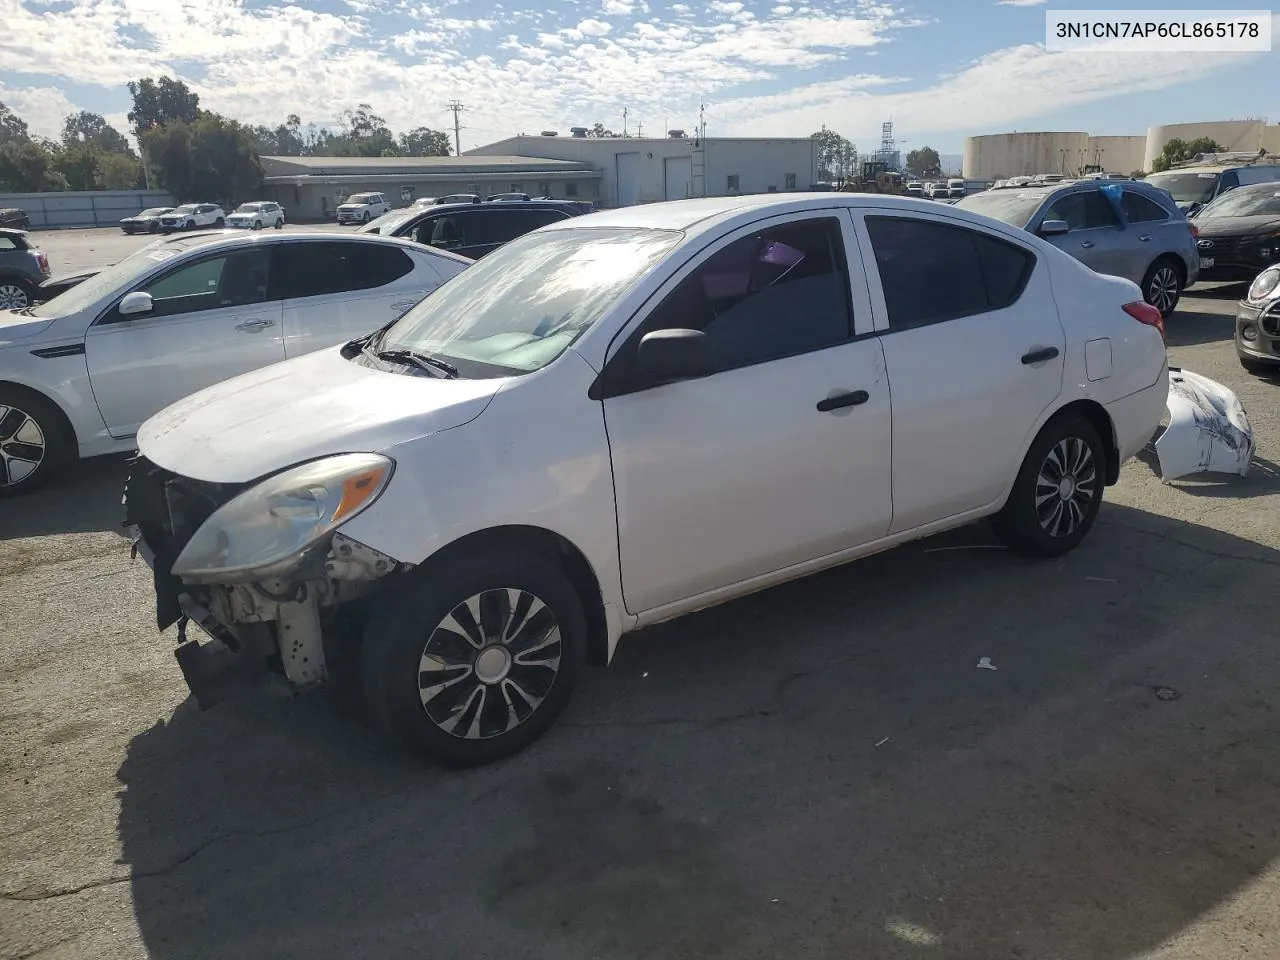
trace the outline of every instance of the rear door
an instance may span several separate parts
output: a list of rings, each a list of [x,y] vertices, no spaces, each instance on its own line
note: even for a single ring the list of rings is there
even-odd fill
[[[400,246],[356,240],[298,240],[279,244],[278,262],[279,292],[283,305],[284,351],[290,358],[350,340],[379,328],[397,317],[443,280],[428,264],[425,256],[419,262]]]
[[[983,230],[940,217],[887,209],[853,213],[866,242],[862,243],[876,321],[885,356],[892,401],[893,534],[974,511],[993,503],[1014,478],[1034,424],[1061,391],[1066,343],[1053,298],[1047,267],[1027,248]]]
[[[284,359],[280,301],[273,298],[271,277],[274,267],[270,245],[257,245],[252,248],[214,254],[187,261],[133,289],[152,295],[155,309],[149,314],[122,317],[114,305],[90,327],[86,339],[86,358],[93,394],[112,437],[131,437],[146,418],[191,393],[221,381]]]
[[[1189,225],[1181,215],[1175,216],[1152,199],[1133,189],[1124,188],[1121,205],[1132,236],[1130,246],[1132,262],[1125,276],[1130,277],[1137,275],[1139,282],[1154,261],[1162,255],[1174,255],[1185,267],[1194,266],[1188,262],[1188,256],[1194,252]]]

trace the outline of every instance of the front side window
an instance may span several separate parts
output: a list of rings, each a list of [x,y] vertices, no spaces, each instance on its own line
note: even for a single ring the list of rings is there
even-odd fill
[[[848,340],[854,333],[843,239],[838,219],[820,218],[773,227],[739,239],[718,250],[678,285],[647,318],[639,335],[660,329],[697,329],[706,334],[718,369],[724,370],[764,362],[830,347]]]
[[[279,247],[280,296],[285,299],[292,299],[345,293],[381,287],[413,271],[413,261],[405,252],[397,248],[356,241],[287,242]]]
[[[1071,231],[1120,226],[1114,211],[1106,197],[1097,189],[1084,192],[1069,193],[1055,199],[1044,215],[1043,220],[1059,220],[1066,221]]]
[[[1018,299],[1034,266],[1034,256],[1022,248],[969,228],[916,219],[871,216],[866,219],[892,330],[909,329],[1008,307]]]
[[[239,307],[264,302],[268,297],[271,255],[270,249],[255,249],[208,257],[180,266],[139,288],[153,297],[153,311],[146,316],[171,316],[215,309]]]
[[[1132,191],[1124,190],[1121,205],[1127,220],[1132,223],[1152,222],[1166,220],[1170,217],[1168,211],[1149,198]]]
[[[468,214],[450,214],[425,219],[415,229],[414,239],[424,244],[447,250],[451,250],[483,244],[480,217]]]
[[[538,369],[554,361],[678,243],[683,234],[670,230],[597,228],[563,230],[527,234],[498,249],[443,284],[390,327],[378,343],[378,349],[408,349],[441,357],[457,365],[465,377],[509,376]]]

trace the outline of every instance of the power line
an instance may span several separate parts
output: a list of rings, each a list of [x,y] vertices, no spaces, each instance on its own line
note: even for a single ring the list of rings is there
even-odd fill
[[[465,108],[461,101],[455,99],[448,102],[447,107],[454,114],[455,142],[455,154],[461,156],[460,141],[460,112]]]

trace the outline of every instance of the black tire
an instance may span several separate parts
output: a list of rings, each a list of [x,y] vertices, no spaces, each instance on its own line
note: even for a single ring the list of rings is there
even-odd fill
[[[1159,257],[1149,268],[1142,281],[1142,291],[1145,302],[1160,309],[1161,317],[1167,319],[1174,311],[1179,301],[1185,282],[1185,274],[1180,264],[1171,257]]]
[[[1241,367],[1248,373],[1255,376],[1262,376],[1275,375],[1280,372],[1280,364],[1275,364],[1238,355],[1238,357]]]
[[[0,497],[15,496],[31,492],[51,480],[75,455],[74,437],[69,436],[64,418],[54,404],[42,395],[19,386],[0,385]],[[17,469],[31,462],[30,449],[38,444],[32,444],[31,423],[35,424],[42,447],[40,460],[33,471],[23,471],[20,479],[14,479]]]
[[[284,224],[284,218],[278,218],[274,225],[274,229],[279,230],[283,228]]]
[[[1045,425],[1029,449],[1004,507],[992,519],[992,526],[999,538],[1011,548],[1027,556],[1043,558],[1061,556],[1078,546],[1094,523],[1102,501],[1107,468],[1106,449],[1094,425],[1082,416],[1069,413],[1055,418]],[[1037,493],[1053,489],[1054,457],[1060,462],[1066,457],[1068,467],[1075,467],[1081,448],[1088,450],[1088,461],[1073,471],[1063,471],[1058,475],[1074,473],[1079,483],[1060,489],[1056,504],[1062,513],[1056,514],[1054,499],[1037,506]],[[1060,524],[1058,533],[1052,532],[1055,517],[1068,516],[1075,524],[1068,529]],[[1080,493],[1086,489],[1085,477],[1089,477],[1087,501]]]
[[[362,223],[366,223],[370,222],[371,218],[369,211],[365,210],[362,216]]]
[[[19,278],[9,277],[1,277],[0,282],[0,290],[4,295],[0,303],[0,309],[23,309],[36,302],[36,287],[28,281]],[[25,303],[21,300],[25,296]]]
[[[158,224],[153,222],[149,224],[147,232],[150,233],[155,233],[159,232],[160,228]]]
[[[366,626],[361,650],[360,673],[366,708],[382,729],[430,761],[453,767],[479,766],[518,752],[545,733],[568,702],[585,663],[586,625],[581,600],[556,560],[531,550],[498,546],[455,557],[447,565],[426,564],[411,572],[385,600]],[[499,615],[508,589],[539,598],[559,626],[559,661],[548,681],[545,668],[521,664],[519,658],[534,652],[528,649],[512,654],[509,647],[525,636],[521,629],[506,641],[484,643],[483,651],[502,646],[494,655],[507,658],[506,672],[490,683],[481,683],[477,672],[482,650],[455,631],[438,631],[438,625],[472,598],[491,590],[490,627],[502,620],[504,637],[510,624]],[[434,696],[437,714],[452,705],[440,723],[469,721],[477,733],[488,717],[490,735],[464,738],[447,731],[429,715],[421,690],[420,662],[429,644],[452,659],[471,659],[472,665]],[[542,689],[542,699],[513,727],[502,732],[492,732],[520,711],[507,712],[515,697],[509,686],[523,691],[517,680],[535,693]],[[479,707],[472,713],[474,692],[479,691]],[[531,644],[539,633],[535,629],[524,641]],[[520,698],[525,709],[530,701]]]
[[[258,231],[262,229],[262,225],[261,221],[255,220],[252,227],[253,231]]]
[[[220,217],[216,219],[214,226],[218,229],[224,229],[226,225],[225,218]]]
[[[196,224],[194,220],[188,220],[184,225],[184,230],[196,230]]]

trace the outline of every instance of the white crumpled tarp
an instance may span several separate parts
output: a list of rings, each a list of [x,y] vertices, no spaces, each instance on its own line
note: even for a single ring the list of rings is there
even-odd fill
[[[1247,475],[1254,448],[1253,436],[1246,412],[1232,390],[1201,375],[1170,367],[1168,401],[1170,424],[1155,443],[1162,479],[1168,481],[1196,473],[1215,473]]]

